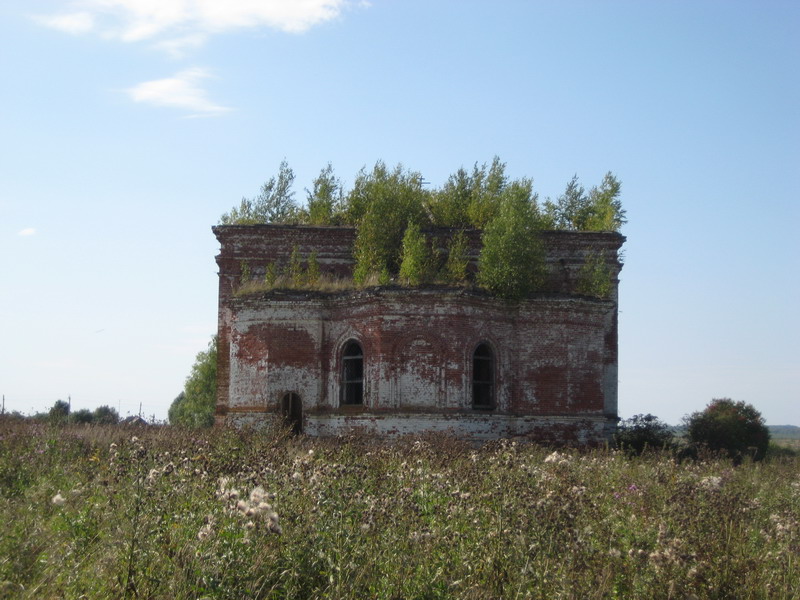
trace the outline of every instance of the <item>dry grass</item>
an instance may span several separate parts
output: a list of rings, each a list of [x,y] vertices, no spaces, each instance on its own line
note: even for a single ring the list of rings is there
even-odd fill
[[[736,466],[713,457],[678,465],[669,455],[652,454],[633,459],[615,451],[559,451],[502,441],[475,450],[451,438],[410,439],[379,445],[365,439],[321,440],[289,437],[280,433],[223,430],[192,431],[165,427],[130,430],[108,427],[57,428],[0,421],[0,597],[41,598],[625,598],[800,598],[800,470],[795,456]]]
[[[278,275],[273,282],[254,279],[246,282],[237,289],[236,295],[242,295],[267,292],[275,290],[298,290],[328,292],[336,292],[357,289],[364,286],[357,286],[352,278],[344,278],[323,274],[315,281],[297,281],[288,275]]]
[[[262,279],[251,279],[240,286],[235,292],[236,296],[261,293],[279,290],[311,291],[332,293],[370,288],[385,285],[378,274],[371,274],[361,283],[356,283],[351,277],[340,277],[324,274],[314,281],[302,280],[298,281],[288,275],[278,275],[271,283]],[[443,286],[478,289],[471,282],[454,283],[441,278],[431,282],[430,285],[445,285]],[[395,278],[388,282],[388,285],[406,285]]]

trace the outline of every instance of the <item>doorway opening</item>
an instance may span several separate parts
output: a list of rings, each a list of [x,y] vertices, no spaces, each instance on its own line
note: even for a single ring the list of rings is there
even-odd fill
[[[284,395],[281,404],[281,409],[284,421],[287,426],[291,428],[292,433],[296,435],[303,433],[303,426],[302,403],[300,396],[294,392],[290,392]]]

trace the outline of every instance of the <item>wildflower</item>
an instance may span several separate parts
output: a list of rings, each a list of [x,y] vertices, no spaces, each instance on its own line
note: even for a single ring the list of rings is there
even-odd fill
[[[555,451],[547,456],[544,460],[545,463],[555,463],[561,465],[569,463],[569,456],[562,454],[557,451]]]
[[[713,490],[718,490],[721,486],[722,482],[722,478],[718,476],[710,476],[703,478],[700,482],[700,486],[706,489]]]
[[[218,487],[217,496],[220,497],[225,496],[229,481],[227,477],[221,477],[218,481]]]
[[[53,497],[51,501],[54,505],[58,506],[62,506],[64,505],[66,501],[64,497],[59,492]]]
[[[250,502],[254,504],[258,504],[262,502],[266,497],[266,491],[260,486],[256,486],[251,492],[249,498],[250,498]]]
[[[199,530],[197,536],[199,541],[203,541],[209,538],[213,533],[213,527],[211,522],[208,522]]]
[[[130,439],[131,444],[132,443],[137,443],[139,441],[138,437],[134,436]]]

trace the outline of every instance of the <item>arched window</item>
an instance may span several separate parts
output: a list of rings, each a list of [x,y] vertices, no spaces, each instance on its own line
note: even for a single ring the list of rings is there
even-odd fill
[[[281,402],[281,409],[284,420],[287,426],[291,428],[293,434],[298,434],[302,433],[303,427],[302,404],[300,397],[297,393],[291,392],[285,394]]]
[[[494,358],[492,350],[486,343],[478,345],[473,354],[472,383],[472,407],[478,409],[492,409],[495,407],[494,388]]]
[[[342,359],[342,367],[341,404],[346,405],[359,405],[363,404],[363,352],[360,345],[355,341],[350,341],[345,346]]]

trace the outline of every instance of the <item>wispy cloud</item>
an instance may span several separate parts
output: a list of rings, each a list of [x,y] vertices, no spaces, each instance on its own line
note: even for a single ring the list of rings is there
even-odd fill
[[[94,28],[95,22],[93,15],[90,13],[81,11],[63,14],[47,15],[34,17],[39,23],[48,27],[59,30],[63,32],[75,35],[89,33]]]
[[[350,0],[79,0],[73,0],[70,4],[75,10],[53,15],[37,16],[37,21],[47,26],[72,33],[87,33],[95,31],[104,37],[128,42],[161,40],[159,45],[164,46],[165,42],[189,39],[197,40],[196,36],[247,28],[265,27],[292,33],[301,33],[318,24],[337,18]]]
[[[206,70],[199,68],[192,68],[180,72],[172,77],[143,82],[125,91],[134,101],[159,106],[185,109],[195,114],[190,116],[211,116],[228,112],[230,108],[218,105],[212,102],[207,98],[206,91],[198,85],[199,81],[211,76]]]
[[[25,228],[18,232],[18,235],[23,237],[28,236],[32,236],[36,234],[36,229],[34,228]]]
[[[196,33],[180,37],[165,40],[155,43],[154,47],[165,52],[173,57],[178,59],[184,57],[192,50],[198,48],[204,44],[208,36],[200,33]]]
[[[346,7],[366,6],[358,0],[65,0],[66,8],[58,13],[35,16],[35,20],[42,25],[72,34],[93,34],[105,39],[131,43],[145,43],[177,59],[183,58],[201,46],[214,34],[244,29],[266,28],[291,33],[302,33],[317,25],[338,18]],[[135,101],[158,106],[167,106],[191,111],[193,116],[219,115],[231,109],[211,101],[199,81],[209,76],[205,69],[191,68],[180,72],[173,77],[144,82],[124,91]]]

